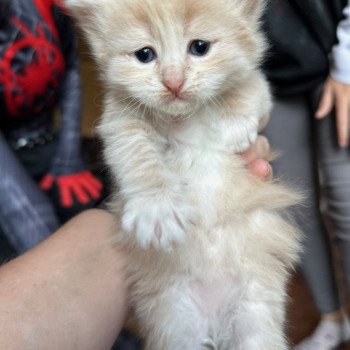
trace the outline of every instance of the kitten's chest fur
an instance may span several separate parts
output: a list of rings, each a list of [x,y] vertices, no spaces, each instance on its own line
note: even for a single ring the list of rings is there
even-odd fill
[[[221,126],[213,112],[199,118],[173,122],[166,128],[159,127],[158,131],[167,141],[163,150],[164,161],[175,175],[182,179],[187,198],[198,214],[196,222],[187,233],[185,244],[173,244],[171,255],[161,250],[151,249],[140,253],[140,266],[148,266],[148,263],[158,265],[161,259],[163,268],[168,265],[170,274],[164,274],[165,279],[177,271],[186,271],[193,277],[202,278],[204,269],[208,280],[221,273],[237,277],[237,271],[241,270],[242,253],[252,236],[253,231],[250,227],[254,220],[259,214],[249,209],[249,198],[251,186],[258,188],[257,181],[249,175],[240,158],[231,151],[222,135],[225,130],[220,130]],[[156,271],[157,269],[147,267],[148,270]],[[143,259],[148,260],[145,265]],[[214,264],[218,269],[213,269]]]
[[[224,194],[228,189],[227,187],[230,181],[235,181],[237,186],[240,187],[238,173],[244,172],[240,159],[234,154],[232,149],[223,135],[224,131],[220,122],[215,115],[215,111],[209,112],[205,115],[201,115],[200,117],[171,123],[170,128],[165,132],[168,143],[164,153],[164,157],[166,162],[173,172],[183,179],[189,199],[194,204],[203,224],[208,227],[218,224],[222,211],[222,207],[229,203],[223,203],[225,197]],[[235,197],[235,192],[230,195]]]

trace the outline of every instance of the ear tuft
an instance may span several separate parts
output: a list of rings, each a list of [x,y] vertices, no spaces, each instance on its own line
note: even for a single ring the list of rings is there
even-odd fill
[[[101,2],[101,0],[60,0],[61,4],[71,13],[80,20],[86,16],[87,15],[88,15],[92,8],[97,7],[98,7]]]
[[[260,19],[263,14],[267,1],[265,0],[237,0],[239,1],[242,8],[243,13],[249,18],[252,18],[256,20]]]
[[[77,23],[79,28],[81,29],[96,59],[99,59],[104,56],[105,52],[103,36],[104,36],[104,32],[105,14],[109,12],[106,11],[106,7],[110,1],[108,0],[60,0],[62,4],[69,12],[73,16]]]
[[[89,5],[92,5],[97,2],[96,1],[90,0],[61,0],[61,1],[64,5],[65,6],[70,9],[84,8]]]

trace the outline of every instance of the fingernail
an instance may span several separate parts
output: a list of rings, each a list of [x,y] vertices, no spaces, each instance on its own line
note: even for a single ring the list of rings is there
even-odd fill
[[[265,165],[266,166],[265,173],[264,171],[264,176],[263,176],[264,178],[268,177],[269,173],[270,175],[271,168],[269,163],[267,161]]]

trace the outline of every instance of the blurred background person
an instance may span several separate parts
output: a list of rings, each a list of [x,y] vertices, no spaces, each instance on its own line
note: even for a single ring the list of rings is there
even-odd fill
[[[271,0],[268,6],[265,18],[265,29],[269,37],[270,49],[265,64],[265,69],[272,86],[276,99],[271,119],[266,129],[265,133],[273,147],[281,152],[281,157],[273,163],[274,174],[306,192],[307,198],[306,204],[295,217],[304,234],[304,251],[301,263],[301,268],[321,316],[319,325],[309,337],[295,347],[299,350],[328,350],[333,349],[350,338],[350,330],[342,312],[332,262],[330,241],[326,233],[319,207],[319,169],[322,175],[322,193],[327,205],[326,210],[333,223],[335,238],[339,240],[347,279],[350,283],[350,162],[349,141],[350,119],[350,7],[349,1],[335,0]]]

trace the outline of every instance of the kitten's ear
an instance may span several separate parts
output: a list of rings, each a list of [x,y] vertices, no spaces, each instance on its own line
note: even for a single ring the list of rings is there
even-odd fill
[[[103,8],[105,4],[105,0],[60,0],[63,5],[75,18],[83,27],[84,22],[88,24],[93,20],[94,14],[96,14],[98,10]]]
[[[267,0],[234,0],[239,7],[241,7],[242,13],[249,18],[255,20],[259,20],[263,14],[265,7],[267,3]]]
[[[60,0],[63,5],[74,18],[79,26],[83,31],[88,42],[89,43],[96,58],[102,58],[103,56],[104,49],[102,45],[103,42],[104,26],[107,2],[107,0]]]
[[[61,3],[68,9],[73,13],[87,13],[87,10],[93,7],[93,6],[97,6],[98,2],[99,1],[89,0],[61,0]]]

